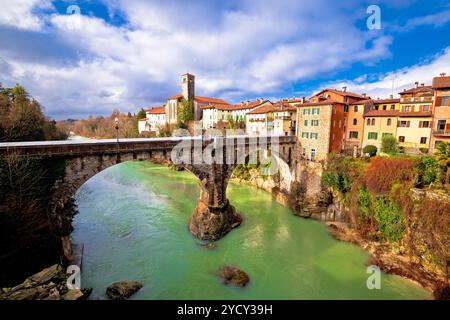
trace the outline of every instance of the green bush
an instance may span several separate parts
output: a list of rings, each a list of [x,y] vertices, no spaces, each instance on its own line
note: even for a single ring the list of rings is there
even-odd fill
[[[398,241],[402,238],[405,227],[402,213],[400,208],[395,202],[388,198],[384,196],[376,196],[374,202],[374,215],[376,220],[378,224],[378,228],[386,240],[391,241]]]
[[[371,196],[368,190],[364,187],[358,190],[358,208],[360,212],[365,218],[369,217],[369,213],[371,201]]]
[[[363,148],[363,153],[367,154],[371,157],[375,156],[377,153],[377,147],[373,145],[368,145]]]
[[[442,170],[440,166],[439,167],[438,162],[435,157],[427,156],[423,156],[425,157],[421,157],[420,161],[418,163],[417,167],[419,171],[419,175],[421,178],[421,182],[426,185],[436,182],[441,170]]]
[[[396,154],[398,151],[397,141],[396,138],[391,135],[387,135],[382,138],[382,145],[381,150],[383,153],[392,154]]]

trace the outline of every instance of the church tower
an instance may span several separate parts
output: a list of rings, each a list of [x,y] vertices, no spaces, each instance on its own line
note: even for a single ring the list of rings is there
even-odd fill
[[[195,76],[191,74],[187,73],[182,75],[182,94],[185,99],[189,101],[193,104],[194,103],[195,93]]]

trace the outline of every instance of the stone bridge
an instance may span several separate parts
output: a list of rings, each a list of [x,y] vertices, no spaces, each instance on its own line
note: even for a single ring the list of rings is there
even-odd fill
[[[264,152],[272,153],[278,161],[282,159],[285,165],[292,165],[295,157],[296,140],[295,136],[264,137],[236,136],[226,137],[179,137],[140,139],[98,140],[0,143],[0,157],[5,157],[9,155],[20,156],[29,156],[50,157],[63,159],[65,163],[65,171],[61,179],[56,182],[50,205],[51,212],[57,215],[74,195],[78,188],[97,173],[109,167],[125,161],[142,160],[147,160],[159,163],[166,161],[171,161],[185,168],[197,177],[201,189],[201,193],[198,204],[189,222],[189,229],[194,235],[203,240],[216,240],[221,238],[235,226],[239,225],[240,219],[226,197],[226,189],[232,173],[236,166],[253,157],[253,160],[260,161]]]

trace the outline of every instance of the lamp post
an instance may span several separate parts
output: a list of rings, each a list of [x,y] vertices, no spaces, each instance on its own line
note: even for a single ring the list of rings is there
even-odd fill
[[[119,119],[117,118],[115,118],[115,123],[116,135],[117,143],[119,143]]]

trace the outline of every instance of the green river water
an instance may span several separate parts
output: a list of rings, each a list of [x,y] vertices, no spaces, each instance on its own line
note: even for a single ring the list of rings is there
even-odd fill
[[[124,280],[138,280],[146,285],[131,299],[430,299],[431,295],[420,287],[397,276],[382,274],[381,289],[368,290],[366,284],[368,254],[356,246],[335,240],[330,237],[324,224],[294,216],[291,211],[273,201],[270,194],[252,188],[231,183],[228,187],[227,196],[244,219],[243,224],[216,243],[217,248],[207,249],[199,246],[199,241],[190,234],[187,228],[188,220],[196,204],[200,190],[195,179],[189,172],[176,172],[164,167],[144,162],[127,162],[108,169],[95,176],[80,188],[76,196],[79,212],[75,217],[73,239],[85,244],[82,274],[82,287],[93,287],[92,299],[102,298],[107,286],[113,282]],[[251,280],[247,287],[241,288],[223,284],[216,271],[225,264],[235,265],[249,274]]]

